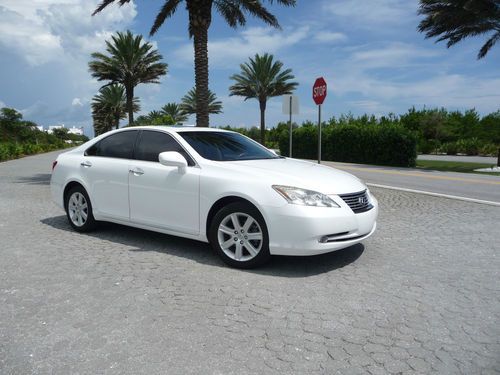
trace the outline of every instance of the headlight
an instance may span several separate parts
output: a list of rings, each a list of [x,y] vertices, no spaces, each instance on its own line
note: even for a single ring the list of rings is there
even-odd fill
[[[286,186],[272,185],[273,189],[279,193],[282,197],[286,199],[288,203],[302,205],[306,206],[327,207],[335,207],[339,208],[340,206],[328,196],[318,192],[299,188],[295,187]]]

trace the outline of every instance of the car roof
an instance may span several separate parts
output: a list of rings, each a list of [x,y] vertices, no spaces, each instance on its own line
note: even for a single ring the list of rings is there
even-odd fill
[[[229,131],[222,129],[217,128],[195,127],[189,126],[191,127],[177,126],[133,126],[135,127],[126,128],[128,129],[157,130],[167,130],[167,131],[179,133],[180,132],[194,132],[192,131],[201,132],[229,132]]]

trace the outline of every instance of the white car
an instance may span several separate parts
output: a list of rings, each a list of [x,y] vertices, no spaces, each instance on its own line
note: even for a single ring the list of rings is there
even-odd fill
[[[188,238],[210,243],[226,263],[234,267],[248,268],[263,264],[272,254],[305,256],[330,252],[357,244],[375,232],[379,204],[362,181],[350,174],[319,164],[279,156],[256,142],[238,133],[210,128],[156,127],[147,126],[126,128],[108,132],[68,152],[61,154],[53,164],[51,183],[51,193],[55,202],[66,211],[69,222],[76,231],[85,232],[94,228],[97,221],[107,221]]]

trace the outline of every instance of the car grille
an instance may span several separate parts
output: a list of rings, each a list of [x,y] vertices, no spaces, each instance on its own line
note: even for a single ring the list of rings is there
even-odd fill
[[[344,201],[352,210],[355,214],[368,211],[374,207],[371,204],[366,190],[364,191],[355,193],[339,195]]]

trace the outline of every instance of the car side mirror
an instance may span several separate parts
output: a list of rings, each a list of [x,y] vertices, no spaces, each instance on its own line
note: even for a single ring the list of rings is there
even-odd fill
[[[267,149],[275,155],[278,156],[280,156],[279,150],[269,149]]]
[[[185,173],[187,168],[188,164],[186,160],[183,155],[182,156],[179,152],[171,151],[166,151],[168,152],[163,152],[159,154],[159,160],[160,164],[167,166],[169,166],[178,167],[179,173]]]

